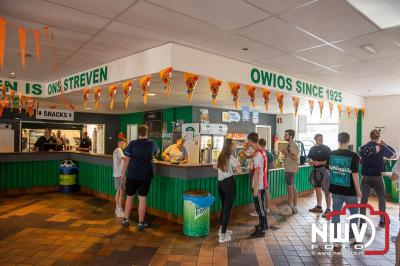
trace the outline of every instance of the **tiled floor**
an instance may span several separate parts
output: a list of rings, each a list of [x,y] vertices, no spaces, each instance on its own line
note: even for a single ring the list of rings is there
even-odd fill
[[[83,194],[71,194],[49,193],[41,194],[0,198],[0,265],[83,265],[87,264],[96,265],[212,265],[302,265],[332,264],[339,265],[394,265],[395,255],[394,245],[390,242],[390,251],[387,255],[362,257],[327,255],[312,255],[310,248],[311,222],[323,220],[317,214],[311,214],[306,210],[314,204],[313,196],[300,199],[299,214],[285,217],[278,214],[269,214],[269,223],[281,228],[277,230],[270,230],[264,239],[250,240],[248,236],[256,222],[256,218],[248,216],[249,209],[233,216],[230,229],[234,231],[233,241],[228,244],[218,244],[215,237],[217,228],[216,221],[213,222],[211,235],[201,239],[190,238],[182,236],[182,226],[154,217],[149,217],[152,227],[141,233],[133,226],[127,229],[121,227],[119,218],[114,218],[114,203]],[[399,230],[398,215],[398,206],[389,203],[387,208],[392,220],[391,229],[392,235]],[[383,243],[383,230],[377,229],[379,245]],[[136,213],[132,218],[136,220]],[[275,206],[274,211],[278,211]]]

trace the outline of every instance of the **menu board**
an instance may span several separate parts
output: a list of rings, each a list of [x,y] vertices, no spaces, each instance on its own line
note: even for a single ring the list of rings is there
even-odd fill
[[[149,134],[149,138],[154,138],[152,139],[158,138],[162,138],[162,112],[160,111],[156,111],[154,112],[150,112],[144,113],[144,123],[148,126]]]

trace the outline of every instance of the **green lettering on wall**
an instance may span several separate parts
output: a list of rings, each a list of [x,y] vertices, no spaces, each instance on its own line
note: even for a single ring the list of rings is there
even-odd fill
[[[85,85],[85,73],[81,73],[83,74],[80,74],[80,87],[86,86]]]
[[[32,93],[35,95],[41,95],[42,93],[42,88],[41,84],[33,84],[32,87]]]
[[[260,81],[260,73],[258,69],[254,68],[251,71],[251,78],[252,82],[257,83],[261,82]]]
[[[100,82],[106,81],[107,79],[108,68],[106,65],[104,68],[100,68]]]
[[[95,84],[99,83],[99,78],[98,80],[99,76],[99,69],[95,69],[93,72],[93,84]]]
[[[94,72],[90,71],[85,73],[86,75],[87,86],[88,85],[90,85],[92,81],[92,75],[93,73]]]
[[[286,88],[289,92],[290,91],[292,90],[292,79],[288,77],[287,79],[286,77]]]

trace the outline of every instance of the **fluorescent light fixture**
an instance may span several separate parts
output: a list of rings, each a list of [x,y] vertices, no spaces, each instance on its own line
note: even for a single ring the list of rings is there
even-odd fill
[[[370,54],[377,54],[379,53],[379,49],[377,48],[372,44],[366,44],[368,45],[364,45],[360,47],[362,50]]]
[[[152,93],[148,93],[148,96],[156,96],[158,94]]]
[[[380,28],[383,29],[394,27],[400,25],[400,0],[347,0],[348,3],[365,16]]]

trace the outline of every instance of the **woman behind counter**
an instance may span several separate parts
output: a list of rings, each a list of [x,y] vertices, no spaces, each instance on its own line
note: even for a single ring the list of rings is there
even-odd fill
[[[175,144],[170,145],[162,154],[162,156],[163,160],[168,161],[172,163],[181,163],[183,164],[188,162],[188,154],[186,148],[183,146],[185,141],[183,138],[181,138],[177,140]]]

